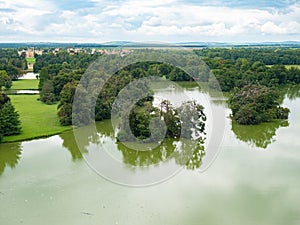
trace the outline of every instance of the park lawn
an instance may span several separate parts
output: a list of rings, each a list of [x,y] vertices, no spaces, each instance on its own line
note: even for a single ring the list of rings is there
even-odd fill
[[[37,79],[18,79],[20,80],[13,81],[13,83],[11,89],[14,90],[37,90],[38,88],[39,80]]]
[[[300,65],[285,65],[286,68],[289,69],[292,67],[300,69]]]
[[[3,142],[10,142],[27,140],[54,135],[71,129],[71,126],[61,126],[58,119],[57,114],[57,104],[53,105],[47,105],[37,100],[39,97],[39,95],[9,95],[11,101],[15,108],[19,113],[22,126],[22,130],[21,134],[17,135],[4,137]]]
[[[300,65],[285,65],[286,69],[290,69],[292,67],[300,69]],[[274,65],[267,65],[267,67],[271,67]]]
[[[36,61],[36,59],[34,58],[26,58],[27,63],[35,63]]]

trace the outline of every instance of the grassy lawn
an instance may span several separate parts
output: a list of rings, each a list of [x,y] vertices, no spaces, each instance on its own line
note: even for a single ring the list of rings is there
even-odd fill
[[[287,65],[285,66],[288,70],[289,69],[292,67],[294,67],[300,69],[300,65]]]
[[[22,123],[22,133],[19,135],[4,137],[3,142],[9,142],[27,140],[41,137],[45,137],[60,133],[67,130],[71,130],[71,127],[65,127],[60,125],[58,120],[57,113],[57,105],[47,105],[37,100],[39,97],[39,95],[10,95],[11,100],[14,106],[20,115],[20,119]]]
[[[294,67],[300,69],[300,65],[285,65],[286,68],[289,69],[292,67]],[[267,65],[267,67],[271,67],[274,65]]]
[[[27,63],[35,63],[36,61],[36,59],[34,58],[26,58]]]
[[[37,79],[19,79],[21,80],[13,81],[13,84],[11,88],[13,90],[37,90],[38,88],[39,80]]]

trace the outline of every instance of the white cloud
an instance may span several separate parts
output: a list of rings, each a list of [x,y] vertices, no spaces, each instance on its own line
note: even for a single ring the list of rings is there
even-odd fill
[[[269,21],[267,22],[263,25],[261,27],[261,31],[265,34],[283,34],[287,32],[287,30],[286,29],[279,26],[274,23],[274,22]]]
[[[300,4],[293,4],[283,9],[266,9],[232,8],[215,5],[211,6],[203,6],[190,3],[185,5],[182,1],[168,0],[140,1],[134,0],[111,2],[104,2],[104,0],[92,0],[97,5],[92,8],[79,8],[73,11],[60,8],[54,1],[30,0],[18,0],[12,1],[6,0],[0,3],[0,8],[10,9],[12,11],[0,11],[0,41],[22,41],[23,39],[37,41],[82,40],[86,42],[92,41],[127,40],[143,41],[147,40],[174,41],[256,41],[285,40],[289,39],[300,40]]]

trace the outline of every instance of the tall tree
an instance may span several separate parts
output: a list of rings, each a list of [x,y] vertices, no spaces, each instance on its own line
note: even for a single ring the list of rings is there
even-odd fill
[[[14,106],[12,105],[10,100],[9,97],[2,93],[0,96],[0,141],[1,141],[3,136],[6,136],[18,134],[21,132],[21,123],[19,119],[19,115],[15,110]]]
[[[12,82],[10,78],[5,70],[0,70],[0,91],[1,91],[3,86],[4,87],[7,89],[8,89],[12,86]]]
[[[46,67],[43,67],[41,71],[39,76],[40,80],[39,82],[39,86],[38,86],[40,90],[43,88],[44,83],[50,79],[50,75],[49,77],[48,71]]]

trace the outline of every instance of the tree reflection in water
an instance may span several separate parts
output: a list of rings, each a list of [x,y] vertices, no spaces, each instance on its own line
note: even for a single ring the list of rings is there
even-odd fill
[[[202,141],[180,140],[180,141],[173,139],[165,139],[160,145],[155,148],[151,150],[145,151],[138,151],[127,147],[121,143],[117,141],[118,150],[122,152],[123,158],[123,162],[130,165],[143,167],[146,166],[156,165],[162,162],[166,162],[170,160],[174,159],[177,165],[185,166],[186,168],[191,170],[200,168],[203,158],[205,154],[204,146]],[[144,146],[140,146],[141,150]],[[137,146],[134,147],[137,148]]]
[[[77,145],[73,131],[69,131],[71,132],[65,132],[59,135],[60,137],[63,141],[63,147],[64,147],[70,152],[73,161],[80,160],[83,158],[82,154],[79,149]]]
[[[286,92],[287,99],[288,97],[291,100],[296,100],[294,99],[300,98],[300,85],[295,85],[293,86],[288,88]]]
[[[240,125],[235,122],[232,122],[232,130],[238,139],[249,144],[249,145],[258,147],[266,149],[269,145],[275,141],[276,132],[278,128],[283,127],[287,127],[289,126],[289,122],[285,120],[283,121],[277,121],[265,123],[257,125]]]
[[[22,151],[22,146],[20,142],[16,142],[14,143],[10,143],[0,144],[0,175],[4,172],[5,168],[9,166],[11,169],[15,168],[19,161],[21,157]]]
[[[266,149],[269,145],[275,141],[276,131],[281,127],[289,127],[289,122],[285,120],[275,121],[267,123],[251,126],[240,125],[232,121],[232,130],[238,139],[249,144],[249,145],[258,147]],[[279,103],[282,104],[285,99],[294,100],[300,97],[300,85],[292,85],[294,86],[287,87],[279,90],[280,92],[280,96]]]
[[[89,154],[89,146],[93,145],[102,146],[108,141],[114,143],[116,147],[116,149],[122,153],[122,159],[123,163],[129,165],[137,167],[144,167],[156,165],[160,163],[168,162],[170,160],[174,160],[177,165],[185,166],[188,169],[195,169],[200,168],[204,155],[205,157],[204,143],[203,139],[194,141],[186,139],[165,139],[159,146],[155,147],[151,150],[145,150],[145,146],[150,147],[152,144],[130,143],[130,146],[135,145],[133,150],[132,149],[117,141],[110,120],[107,120],[97,123],[97,133],[93,132],[89,127],[83,127],[78,131],[83,134],[82,137],[88,137],[88,139],[83,138],[82,140],[78,140],[80,144],[80,149],[85,151],[84,153]],[[68,148],[72,155],[77,156],[74,151],[79,151],[73,133],[70,132],[63,135],[60,135],[64,141],[64,146]],[[154,142],[152,146],[156,145]],[[81,138],[81,135],[77,136]],[[135,149],[141,149],[140,150],[134,150]]]

